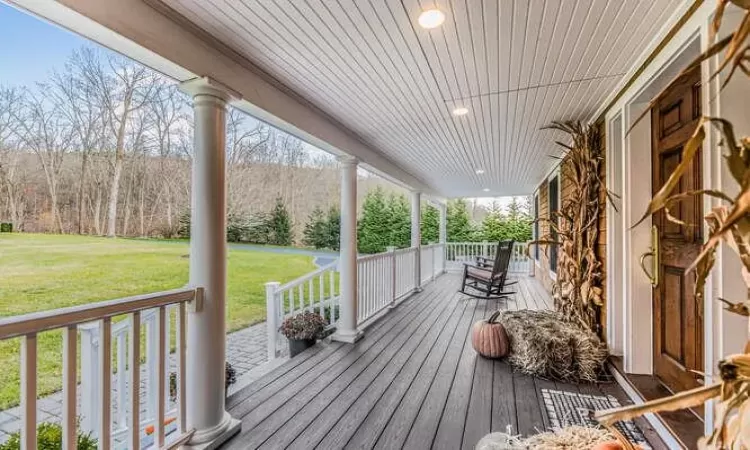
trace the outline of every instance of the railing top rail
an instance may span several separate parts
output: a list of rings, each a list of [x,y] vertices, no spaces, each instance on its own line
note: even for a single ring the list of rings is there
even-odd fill
[[[417,247],[406,247],[408,248],[399,249],[395,250],[394,253],[399,254],[403,254],[407,253],[416,252],[417,251]]]
[[[389,257],[393,254],[392,253],[387,251],[379,253],[360,256],[357,258],[357,262],[364,262],[377,259]]]
[[[288,282],[280,286],[277,290],[280,291],[289,289],[297,286],[302,283],[306,282],[324,273],[336,268],[338,264],[338,260],[331,263],[305,275],[301,277]]]
[[[83,305],[32,313],[0,319],[0,340],[72,326],[100,319],[193,300],[198,289],[191,287],[122,298]]]

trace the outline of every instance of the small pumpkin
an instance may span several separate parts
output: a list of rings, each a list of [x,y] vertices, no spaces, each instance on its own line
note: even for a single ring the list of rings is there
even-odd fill
[[[476,322],[472,328],[472,345],[476,352],[487,358],[500,358],[506,356],[509,351],[509,340],[504,326],[500,323],[495,321],[502,311],[496,311],[489,319]]]
[[[594,446],[592,450],[623,450],[623,445],[617,441],[608,441],[606,442],[602,442]]]

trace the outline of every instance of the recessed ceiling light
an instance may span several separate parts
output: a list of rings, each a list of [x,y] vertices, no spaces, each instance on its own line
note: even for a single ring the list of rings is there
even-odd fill
[[[488,192],[491,190],[488,188],[484,188],[483,190],[484,192]]]
[[[462,116],[468,114],[469,111],[468,108],[462,107],[456,107],[452,112],[453,115],[456,116]]]
[[[478,169],[474,172],[477,174],[483,174],[485,171],[482,169]]]
[[[426,29],[430,29],[435,28],[443,24],[445,20],[445,14],[438,9],[431,9],[425,11],[421,13],[418,19],[419,25]]]

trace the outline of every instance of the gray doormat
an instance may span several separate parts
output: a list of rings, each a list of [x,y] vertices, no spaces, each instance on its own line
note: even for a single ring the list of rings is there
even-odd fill
[[[598,426],[598,424],[591,416],[592,411],[609,409],[622,406],[614,396],[597,396],[557,390],[541,389],[545,408],[552,427],[563,427],[571,425],[592,426]],[[614,425],[631,443],[639,445],[646,450],[651,448],[640,430],[633,421],[625,421]]]

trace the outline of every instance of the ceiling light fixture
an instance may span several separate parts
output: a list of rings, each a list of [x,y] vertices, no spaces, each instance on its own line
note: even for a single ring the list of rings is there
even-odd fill
[[[488,192],[491,190],[488,188],[484,188],[483,190],[484,192]]]
[[[484,174],[485,171],[482,169],[478,169],[474,172],[477,174]]]
[[[418,18],[418,22],[420,26],[426,29],[432,29],[438,27],[444,23],[445,19],[445,14],[438,9],[431,9],[422,12]]]
[[[463,107],[456,107],[452,112],[453,115],[456,116],[462,116],[468,114],[469,110],[467,108]]]

